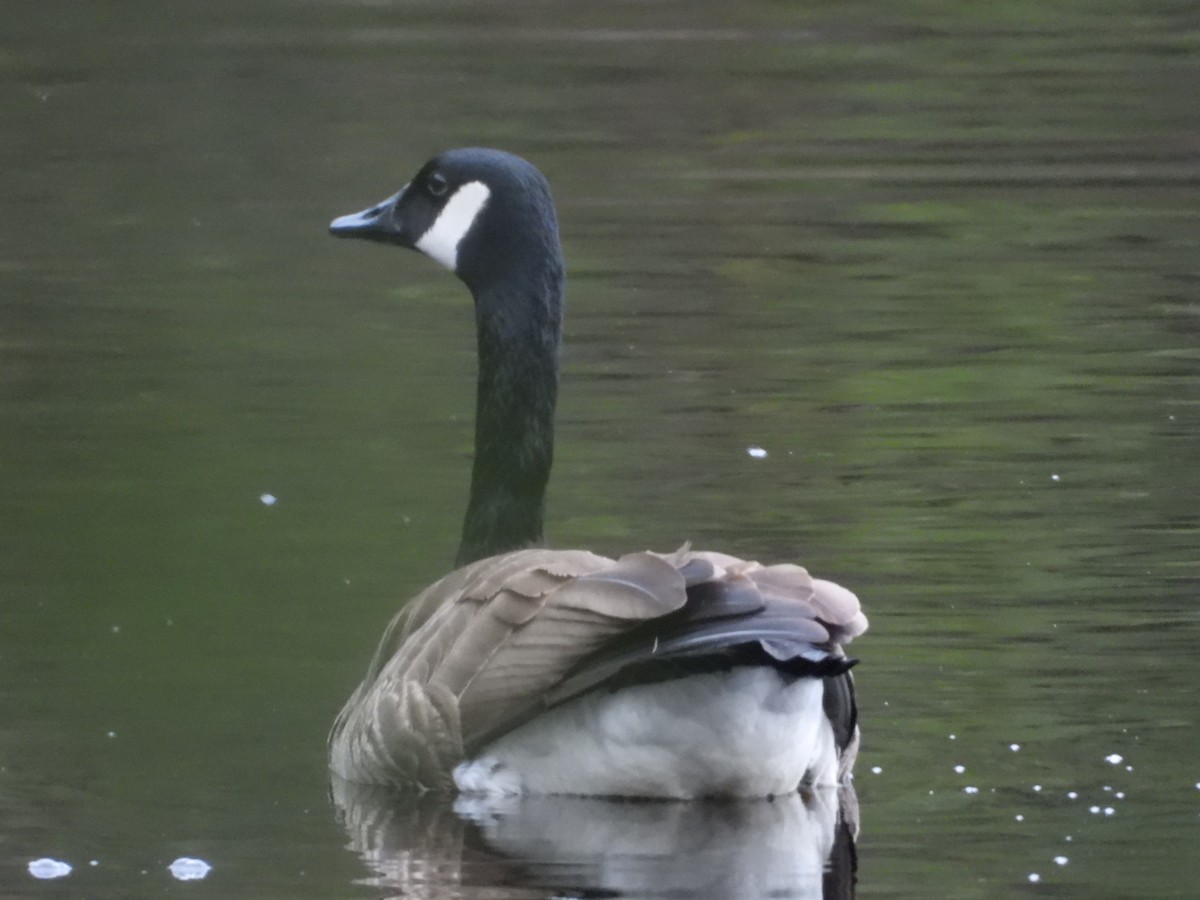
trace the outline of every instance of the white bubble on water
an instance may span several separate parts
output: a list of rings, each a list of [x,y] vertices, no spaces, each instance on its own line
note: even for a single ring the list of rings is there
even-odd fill
[[[65,877],[71,873],[72,867],[69,863],[51,858],[39,858],[28,863],[28,871],[31,876],[40,880],[50,880]]]
[[[768,451],[760,446],[751,446],[747,448],[747,454],[753,458],[758,459],[762,459],[768,457]]]
[[[187,857],[180,857],[172,862],[168,868],[174,878],[181,881],[202,880],[208,875],[212,868],[208,863],[200,859]]]
[[[1062,855],[1058,855],[1053,858],[1053,860],[1057,865],[1062,866],[1067,865],[1069,861],[1068,857]]]
[[[1114,765],[1120,764],[1124,759],[1122,755],[1115,753],[1113,753],[1105,757],[1105,760],[1111,764]]]

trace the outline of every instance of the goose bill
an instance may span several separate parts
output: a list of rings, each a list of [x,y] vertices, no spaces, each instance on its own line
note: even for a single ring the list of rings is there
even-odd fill
[[[400,225],[393,214],[396,206],[404,195],[408,186],[407,185],[394,195],[373,206],[359,212],[338,217],[330,223],[329,230],[332,235],[338,237],[348,237],[389,242],[395,242],[400,235]]]

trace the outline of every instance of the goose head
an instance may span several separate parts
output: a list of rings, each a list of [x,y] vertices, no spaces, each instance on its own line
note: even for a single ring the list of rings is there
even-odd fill
[[[420,251],[459,276],[477,294],[511,281],[526,282],[533,276],[551,273],[561,279],[562,261],[554,203],[545,177],[531,164],[518,156],[494,149],[467,148],[448,151],[430,159],[400,191],[366,210],[334,219],[329,228],[333,236],[387,243]]]

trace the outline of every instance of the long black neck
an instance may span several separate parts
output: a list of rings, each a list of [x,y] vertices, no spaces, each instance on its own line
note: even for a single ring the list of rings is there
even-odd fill
[[[507,273],[508,277],[488,279],[488,286],[474,288],[479,362],[475,435],[475,451],[470,494],[456,565],[462,565],[486,557],[542,542],[545,489],[552,463],[554,414],[558,387],[564,281],[564,270],[556,233],[548,244],[539,248],[541,257],[534,269]]]

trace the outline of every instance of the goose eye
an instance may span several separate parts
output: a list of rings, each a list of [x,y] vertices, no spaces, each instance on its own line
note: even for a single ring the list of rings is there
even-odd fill
[[[427,188],[431,195],[435,197],[440,197],[444,195],[449,187],[448,182],[444,176],[435,172],[428,177],[427,182]]]

